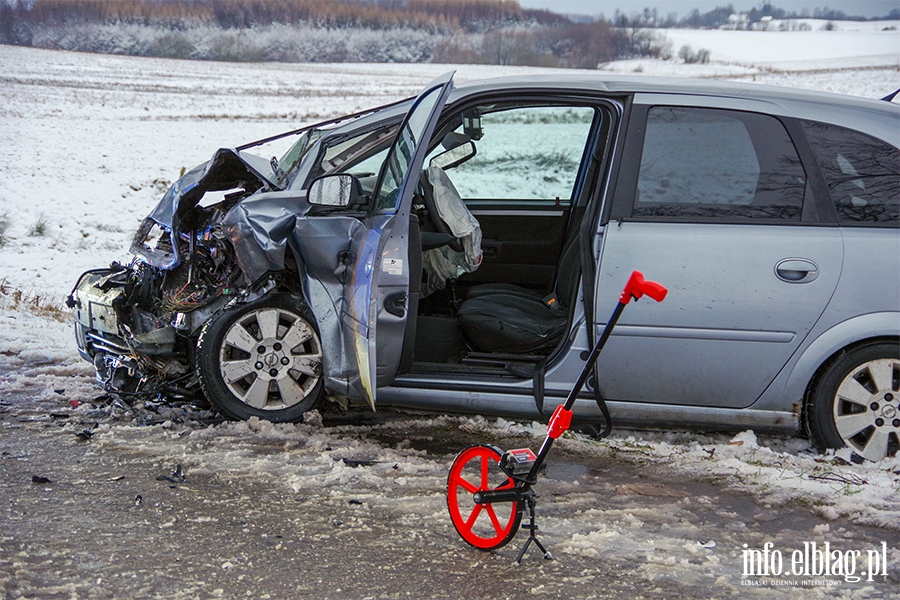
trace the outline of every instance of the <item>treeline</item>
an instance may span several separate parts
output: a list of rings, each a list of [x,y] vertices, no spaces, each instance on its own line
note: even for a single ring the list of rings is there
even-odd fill
[[[312,0],[20,0],[4,0],[4,22],[8,19],[21,23],[46,26],[80,23],[160,25],[180,29],[196,25],[215,25],[226,29],[265,26],[276,24],[303,25],[331,28],[348,28],[390,29],[400,25],[411,28],[445,31],[461,29],[468,32],[482,31],[504,24],[525,23],[548,24],[566,19],[548,11],[522,9],[516,0],[340,0],[334,1]]]
[[[602,62],[639,55],[660,55],[661,36],[646,31],[637,35],[606,20],[578,23],[547,10],[525,10],[514,0],[243,0],[0,0],[0,43],[69,50],[178,58],[243,61],[325,62],[355,61],[372,62],[453,62],[595,68]]]
[[[617,12],[612,21],[618,25],[627,25],[638,24],[651,27],[668,28],[712,29],[730,25],[732,16],[738,13],[730,3],[705,12],[695,8],[680,20],[674,12],[663,17],[656,9],[645,8],[642,12],[628,14]],[[764,2],[744,13],[746,22],[751,25],[763,21],[766,17],[777,20],[802,19],[813,19],[834,21],[900,20],[900,8],[891,10],[886,16],[869,19],[859,16],[849,15],[843,11],[827,8],[815,8],[811,11],[805,8],[799,12],[786,10],[776,7],[772,2]]]
[[[673,14],[663,18],[651,8],[627,15],[618,11],[612,19],[574,20],[547,10],[524,10],[516,0],[0,0],[0,43],[66,50],[204,60],[310,62],[444,62],[596,68],[604,62],[636,57],[676,58],[662,30],[667,27],[715,28],[734,24],[735,12],[731,4],[703,13],[696,9],[680,20]],[[775,19],[801,17],[765,2],[740,17],[740,28],[768,17]],[[681,48],[676,57],[686,62],[708,62],[709,52]],[[836,20],[844,14],[827,9],[816,9],[811,16]],[[900,19],[900,9],[888,14]]]

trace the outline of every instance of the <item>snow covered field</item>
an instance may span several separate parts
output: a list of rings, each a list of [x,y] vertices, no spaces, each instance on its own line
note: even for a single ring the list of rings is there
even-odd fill
[[[483,66],[339,64],[324,65],[212,63],[83,54],[0,46],[0,352],[0,427],[7,428],[20,406],[4,399],[17,398],[66,409],[75,417],[86,414],[96,394],[91,367],[77,356],[68,315],[58,310],[80,271],[125,258],[133,231],[181,170],[205,161],[216,150],[415,94],[427,81],[451,68],[458,68],[457,81],[548,70]],[[900,456],[866,466],[846,464],[847,453],[817,457],[805,440],[676,432],[668,433],[615,431],[612,438],[601,443],[569,438],[564,447],[598,461],[611,454],[660,467],[680,477],[715,481],[777,512],[783,506],[807,506],[819,519],[803,539],[835,542],[845,524],[875,526],[888,542],[888,573],[895,574],[887,583],[845,582],[839,587],[740,589],[740,533],[731,532],[716,549],[697,548],[699,530],[677,528],[703,510],[703,496],[672,500],[671,511],[628,512],[627,506],[607,509],[587,496],[573,503],[573,512],[545,523],[557,555],[589,559],[610,555],[639,564],[634,576],[647,581],[677,577],[716,586],[709,595],[758,592],[760,597],[841,597],[859,593],[882,598],[896,592],[900,562]],[[172,425],[137,428],[113,421],[97,429],[97,446],[168,455],[218,474],[280,472],[277,485],[296,492],[313,481],[339,495],[346,484],[373,501],[399,476],[412,490],[400,503],[411,511],[404,519],[419,529],[444,518],[442,490],[451,455],[382,446],[363,437],[354,442],[356,451],[397,466],[400,473],[374,469],[362,476],[322,453],[324,448],[346,443],[348,431],[310,426]],[[840,25],[840,31],[772,32],[671,32],[675,53],[682,44],[712,50],[712,64],[685,65],[672,61],[627,61],[605,67],[613,71],[728,78],[878,97],[900,88],[900,32],[883,30],[894,23]],[[544,426],[452,416],[438,425],[476,433],[488,439],[520,436],[522,445],[536,445]],[[273,441],[285,447],[285,453],[260,456],[247,449],[256,440]],[[409,431],[432,430],[435,422],[421,417],[395,426]],[[726,520],[741,521],[748,517],[720,508]],[[568,494],[576,493],[577,481],[558,485]],[[0,551],[0,591],[7,566]],[[68,400],[80,400],[82,407],[68,409]],[[548,493],[545,507],[557,501]]]
[[[605,66],[604,70],[623,73],[638,71],[655,75],[743,78],[769,84],[868,95],[868,87],[853,87],[846,91],[841,89],[842,78],[833,79],[833,86],[823,85],[823,80],[809,77],[811,71],[841,71],[900,66],[900,36],[897,31],[898,23],[893,21],[849,22],[832,22],[833,30],[825,30],[828,21],[805,19],[784,22],[787,27],[807,26],[809,31],[778,31],[778,22],[773,23],[770,31],[742,31],[673,29],[665,30],[674,57],[685,44],[695,52],[703,48],[710,51],[710,63],[686,65],[675,59],[668,61],[640,59],[613,62]],[[770,78],[779,73],[791,74],[786,78]],[[873,84],[879,82],[878,78],[868,77]]]

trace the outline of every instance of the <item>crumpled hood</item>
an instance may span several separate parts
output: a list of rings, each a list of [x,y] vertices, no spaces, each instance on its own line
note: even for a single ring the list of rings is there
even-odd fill
[[[220,191],[241,188],[249,195],[260,190],[280,189],[272,168],[266,160],[249,154],[240,155],[235,149],[222,148],[216,151],[209,161],[191,169],[171,186],[157,205],[140,226],[133,240],[130,251],[142,257],[152,265],[165,269],[172,269],[180,264],[180,258],[177,254],[177,249],[171,254],[155,252],[144,243],[150,230],[157,224],[170,231],[173,237],[178,235],[180,222],[200,201],[207,191]]]
[[[169,188],[159,203],[147,217],[170,229],[177,224],[177,218],[194,207],[207,191],[220,191],[252,185],[258,189],[263,186],[281,190],[275,181],[275,177],[271,167],[265,160],[251,155],[242,155],[233,149],[222,148],[216,151],[209,161],[195,167],[186,173]]]

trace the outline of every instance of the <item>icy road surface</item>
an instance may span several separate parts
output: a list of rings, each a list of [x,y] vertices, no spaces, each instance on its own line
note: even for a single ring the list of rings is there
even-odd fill
[[[553,447],[548,468],[537,486],[539,536],[556,558],[548,562],[531,549],[519,567],[513,561],[526,536],[524,531],[506,548],[488,554],[468,547],[454,532],[446,511],[445,480],[455,454],[472,443],[492,443],[504,448],[537,446],[536,428],[467,418],[360,412],[344,416],[330,413],[305,425],[275,425],[259,421],[205,425],[203,411],[162,409],[172,419],[151,427],[128,426],[132,414],[86,405],[73,409],[13,393],[4,397],[0,449],[0,591],[4,598],[239,598],[717,598],[888,598],[900,588],[896,530],[861,526],[842,518],[830,520],[814,514],[801,499],[774,505],[746,494],[729,476],[687,477],[620,439],[602,443],[570,438]],[[821,582],[810,587],[750,587],[741,583],[775,578],[742,577],[744,545],[761,550],[766,541],[783,550],[802,549],[803,540],[841,549],[875,549],[889,541],[887,576],[851,584],[840,577],[797,577]],[[727,452],[728,444],[708,443],[706,452]]]

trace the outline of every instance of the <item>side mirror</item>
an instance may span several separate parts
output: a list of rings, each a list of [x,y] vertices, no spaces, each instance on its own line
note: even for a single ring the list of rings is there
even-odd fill
[[[308,192],[308,202],[314,205],[344,207],[348,206],[356,202],[360,195],[361,186],[356,178],[348,174],[335,174],[322,177],[313,181]]]
[[[470,140],[464,144],[445,151],[433,157],[430,162],[430,166],[436,166],[445,170],[453,168],[465,162],[476,155],[477,151],[475,144]]]

